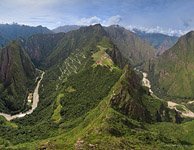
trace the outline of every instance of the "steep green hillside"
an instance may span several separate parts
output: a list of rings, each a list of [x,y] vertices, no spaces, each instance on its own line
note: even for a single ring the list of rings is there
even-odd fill
[[[134,66],[146,66],[145,70],[146,68],[147,70],[147,65],[148,65],[150,60],[155,56],[155,51],[153,47],[149,45],[150,44],[146,42],[141,40],[138,36],[122,27],[118,26],[112,26],[105,28],[105,29],[113,42],[118,48],[122,55],[122,56],[128,60],[129,60],[130,64]]]
[[[54,65],[59,63],[68,57],[71,53],[72,52],[78,49],[87,50],[93,51],[96,46],[99,41],[100,43],[101,38],[106,37],[106,33],[103,29],[101,25],[97,24],[98,25],[86,27],[82,27],[78,30],[69,32],[65,34],[64,38],[59,42],[56,49],[48,56],[46,60],[46,64],[49,66]]]
[[[24,49],[16,42],[12,42],[11,44],[6,47],[0,50],[0,91],[1,95],[0,96],[0,111],[16,111],[22,109],[27,90],[29,87],[30,83],[34,82],[35,74],[35,69],[29,57],[26,53]]]
[[[152,95],[147,87],[142,86],[142,76],[139,71],[134,71],[132,66],[128,65],[128,59],[124,58],[122,52],[113,43],[104,29],[100,24],[88,27],[83,27],[78,30],[69,32],[64,35],[49,53],[42,63],[48,64],[44,66],[45,74],[40,87],[40,100],[37,107],[33,113],[22,118],[15,119],[11,122],[7,122],[4,118],[0,118],[0,149],[23,149],[27,150],[44,149],[71,149],[87,149],[127,149],[177,149],[192,148],[194,143],[192,134],[194,131],[192,127],[193,122],[182,123],[183,120],[177,111],[169,109],[165,101]]]
[[[26,40],[21,43],[25,46],[25,47],[30,57],[36,66],[40,66],[44,65],[43,63],[47,56],[54,50],[58,43],[64,36],[66,34],[60,33],[58,34],[37,34],[30,37]]]
[[[152,74],[152,78],[155,88],[156,92],[157,92],[162,95],[166,95],[170,97],[181,98],[193,98],[194,96],[193,89],[194,91],[194,37],[194,32],[190,32],[183,36],[182,36],[174,46],[168,50],[156,60],[154,65],[153,65],[151,70]]]

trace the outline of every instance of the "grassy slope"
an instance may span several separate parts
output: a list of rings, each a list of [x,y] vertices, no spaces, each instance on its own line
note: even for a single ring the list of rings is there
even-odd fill
[[[163,95],[166,95],[170,97],[181,98],[192,98],[194,97],[194,93],[192,92],[194,89],[194,62],[194,43],[194,32],[191,32],[180,38],[178,42],[170,49],[160,56],[158,60],[156,60],[154,77],[156,78],[156,86],[159,86],[159,91],[163,93]]]

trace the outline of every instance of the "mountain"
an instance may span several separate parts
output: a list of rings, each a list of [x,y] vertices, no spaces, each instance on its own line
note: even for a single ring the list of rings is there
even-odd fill
[[[28,52],[34,52],[39,46],[43,47],[37,50],[41,54],[39,58],[44,60],[36,66],[45,69],[45,75],[41,83],[39,95],[40,99],[38,106],[33,113],[22,118],[18,118],[11,122],[6,121],[4,117],[0,117],[0,149],[60,149],[110,149],[110,147],[114,149],[165,149],[174,145],[179,148],[190,147],[194,146],[192,142],[193,138],[185,139],[184,135],[189,132],[182,132],[185,130],[194,128],[185,127],[189,124],[182,125],[177,123],[181,123],[183,118],[179,112],[168,108],[167,102],[150,93],[148,87],[142,85],[142,73],[134,70],[122,53],[120,49],[111,40],[111,38],[107,32],[100,24],[82,28],[61,35],[57,42],[52,39],[52,35],[37,35],[30,37],[29,41],[22,43],[25,47],[30,46]],[[41,39],[44,38],[49,40],[48,55],[45,47],[48,43]],[[15,50],[20,49],[18,44]],[[18,61],[14,64],[21,64]],[[36,58],[32,61],[36,62]]]
[[[3,47],[4,44],[8,42],[4,37],[0,35],[0,40],[1,46],[0,47]]]
[[[82,26],[74,25],[63,25],[65,26],[60,26],[52,30],[54,33],[58,33],[62,32],[66,33],[70,31],[77,30]]]
[[[159,94],[164,95],[175,98],[182,98],[180,99],[188,98],[192,99],[194,96],[193,90],[194,88],[194,76],[193,72],[194,60],[194,32],[192,31],[181,37],[180,38],[176,44],[171,48],[162,54],[155,62],[151,69],[153,79],[153,83],[155,83],[156,90]]]
[[[147,42],[140,39],[137,35],[130,31],[124,28],[117,25],[114,25],[110,26],[105,28],[105,29],[111,39],[116,46],[117,46],[123,57],[129,60],[130,64],[134,66],[139,66],[144,65],[144,66],[148,65],[150,60],[155,57],[155,49],[151,46]]]
[[[25,40],[21,41],[22,45],[25,47],[27,52],[35,65],[37,66],[44,65],[42,64],[47,57],[55,48],[59,42],[64,36],[66,34],[62,33],[57,33],[59,34],[39,34],[33,35],[28,38]]]
[[[2,49],[0,49],[0,94],[1,92],[0,99],[0,111],[15,111],[20,110],[23,108],[23,104],[26,94],[27,91],[29,87],[29,83],[32,83],[35,77],[35,68],[26,52],[21,46],[18,42],[11,42],[9,45]]]
[[[178,40],[178,37],[174,36],[171,36],[159,33],[147,33],[143,31],[136,29],[134,29],[133,32],[138,35],[141,39],[146,41],[150,43],[156,50],[156,55],[160,55],[168,49],[172,47]]]
[[[34,27],[29,26],[25,25],[13,24],[0,24],[0,46],[5,46],[9,42],[16,39],[20,38],[24,38],[24,39],[29,37],[30,36],[34,34],[42,33],[46,34],[44,33],[51,33],[53,32],[48,29],[48,28],[40,26]]]

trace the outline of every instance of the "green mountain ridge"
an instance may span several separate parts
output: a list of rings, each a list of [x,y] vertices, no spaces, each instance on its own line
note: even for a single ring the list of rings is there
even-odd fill
[[[182,118],[180,113],[173,109],[169,109],[166,101],[158,98],[150,93],[147,87],[142,86],[142,75],[140,72],[133,70],[134,66],[143,65],[147,67],[154,55],[154,48],[142,52],[144,47],[149,48],[151,47],[132,34],[132,49],[121,49],[112,39],[109,32],[98,24],[87,27],[81,27],[80,29],[63,34],[34,35],[25,41],[20,43],[25,49],[35,65],[45,70],[45,74],[40,86],[39,93],[40,100],[37,107],[33,113],[22,118],[18,118],[10,122],[6,121],[3,117],[0,117],[0,149],[23,149],[27,150],[44,149],[77,149],[75,150],[84,149],[135,149],[192,149],[194,146],[193,127],[194,121],[186,122],[187,119]],[[121,27],[115,28],[113,32],[124,32],[123,34],[117,33],[121,36],[127,34],[123,41],[123,45],[127,43],[128,37],[131,33],[125,33]],[[133,58],[133,64],[129,64],[132,60],[123,54],[128,50],[139,58],[137,60]],[[18,44],[15,51],[19,48],[23,50]],[[142,53],[150,53],[145,56]],[[28,66],[32,64],[30,60]]]
[[[35,65],[37,66],[44,65],[43,63],[50,53],[54,50],[58,43],[64,36],[66,34],[60,33],[58,34],[38,34],[30,36],[29,38],[24,41],[21,41],[21,44],[25,47],[27,52]]]
[[[147,70],[147,66],[149,65],[149,61],[154,58],[155,54],[154,55],[155,51],[154,48],[147,43],[146,41],[142,41],[139,37],[132,32],[124,28],[117,25],[118,26],[113,26],[115,25],[111,26],[106,28],[105,29],[113,42],[116,45],[123,56],[125,58],[129,61],[132,66],[139,66],[143,65],[142,69],[143,68]]]
[[[155,61],[152,69],[151,70],[153,78],[152,79],[156,90],[156,86],[157,88],[157,92],[162,95],[166,95],[170,97],[180,98],[185,99],[183,98],[188,98],[192,99],[194,96],[193,92],[192,92],[194,88],[193,86],[193,82],[194,78],[193,69],[192,69],[194,65],[193,63],[194,61],[193,57],[194,49],[194,32],[192,31],[181,37],[175,45],[171,48],[165,52]]]

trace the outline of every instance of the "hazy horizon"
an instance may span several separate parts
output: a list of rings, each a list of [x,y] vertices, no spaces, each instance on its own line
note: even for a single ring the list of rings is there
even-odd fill
[[[169,1],[167,0],[116,0],[109,1],[107,0],[101,0],[97,1],[93,0],[71,0],[73,1],[65,0],[46,0],[42,1],[32,0],[2,0],[0,3],[0,12],[1,14],[0,19],[0,23],[11,23],[15,22],[21,24],[32,26],[36,26],[41,25],[46,27],[50,29],[53,29],[59,26],[68,25],[90,25],[99,23],[105,26],[116,24],[123,26],[129,29],[136,28],[149,32],[157,32],[166,34],[179,35],[186,33],[194,28],[194,20],[192,14],[194,14],[194,1],[180,0]]]

